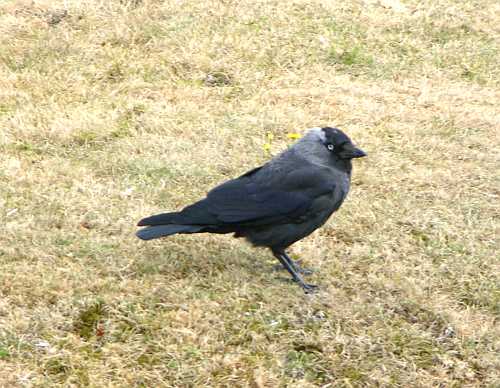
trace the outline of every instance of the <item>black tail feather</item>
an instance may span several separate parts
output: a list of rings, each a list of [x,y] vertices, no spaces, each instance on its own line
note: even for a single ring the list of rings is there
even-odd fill
[[[204,226],[194,225],[182,225],[168,224],[170,225],[165,225],[149,226],[136,232],[136,236],[143,240],[149,240],[161,237],[165,237],[171,235],[179,233],[196,233],[202,230]]]
[[[175,224],[178,218],[179,213],[175,212],[171,212],[173,213],[165,213],[151,216],[140,220],[137,225],[140,226],[150,226],[170,224]]]

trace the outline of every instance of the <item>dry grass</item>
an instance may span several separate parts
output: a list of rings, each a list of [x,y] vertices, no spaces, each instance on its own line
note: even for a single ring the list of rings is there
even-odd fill
[[[500,385],[499,185],[500,71],[499,61],[500,9],[497,0],[262,1],[48,1],[0,2],[0,386],[251,386],[255,387],[370,386],[474,387]],[[207,189],[268,159],[264,145],[273,134],[270,153],[286,148],[288,133],[327,123],[341,126],[369,153],[369,158],[356,162],[351,197],[325,228],[294,246],[293,253],[318,270],[312,281],[323,286],[318,294],[308,295],[273,271],[271,255],[226,236],[183,236],[144,244],[133,236],[137,219],[159,210],[176,209],[202,196]]]

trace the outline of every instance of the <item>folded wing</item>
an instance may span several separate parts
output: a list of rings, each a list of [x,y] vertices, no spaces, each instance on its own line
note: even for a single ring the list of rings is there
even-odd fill
[[[279,177],[279,179],[270,179],[266,181],[265,175],[259,177],[258,173],[249,175],[246,174],[237,179],[229,181],[217,187],[208,193],[207,198],[203,201],[207,211],[218,219],[221,223],[263,225],[268,224],[292,222],[300,222],[315,199],[333,190],[332,182],[320,171],[313,174],[307,169],[301,169]]]
[[[306,217],[308,211],[316,199],[334,190],[331,180],[327,173],[317,169],[312,174],[310,169],[303,168],[286,173],[276,174],[266,171],[265,166],[250,171],[238,178],[226,182],[218,186],[209,192],[206,198],[191,205],[178,212],[160,214],[145,218],[139,222],[138,226],[181,225],[187,225],[196,226],[196,231],[231,232],[238,226],[256,226],[300,222]],[[182,227],[177,233],[186,233]]]

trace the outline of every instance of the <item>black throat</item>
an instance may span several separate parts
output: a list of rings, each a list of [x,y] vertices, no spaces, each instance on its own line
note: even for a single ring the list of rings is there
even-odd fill
[[[339,155],[334,155],[335,160],[334,164],[335,168],[341,171],[347,173],[350,177],[352,170],[352,160],[350,159],[343,159],[338,156]]]

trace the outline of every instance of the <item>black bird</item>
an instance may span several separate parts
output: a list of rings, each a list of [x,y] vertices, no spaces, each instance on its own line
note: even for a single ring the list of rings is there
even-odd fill
[[[283,266],[302,287],[307,292],[317,286],[305,283],[300,274],[306,272],[284,252],[290,245],[310,234],[325,223],[332,213],[339,209],[349,191],[352,166],[351,159],[366,156],[365,152],[355,146],[347,135],[337,128],[326,127],[311,129],[292,146],[262,166],[249,171],[241,176],[221,184],[210,191],[204,199],[186,207],[179,212],[165,213],[145,218],[138,222],[138,226],[148,226],[136,232],[139,239],[148,240],[180,233],[234,233],[234,237],[244,237],[255,246],[268,247]]]

